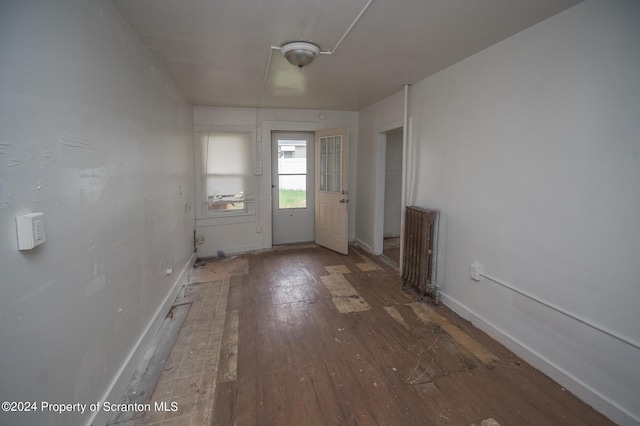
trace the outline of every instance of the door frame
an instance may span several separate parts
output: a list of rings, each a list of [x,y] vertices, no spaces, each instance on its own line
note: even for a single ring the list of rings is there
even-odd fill
[[[385,186],[386,168],[386,151],[387,133],[393,130],[400,129],[404,132],[408,131],[404,127],[404,121],[400,119],[385,124],[377,128],[376,137],[376,163],[374,205],[374,219],[372,255],[383,255],[384,233]],[[402,174],[407,173],[403,169]],[[402,190],[404,193],[405,189],[403,186]],[[404,209],[400,205],[399,209]],[[402,219],[401,228],[404,221]]]
[[[261,131],[257,138],[259,155],[261,156],[262,170],[259,170],[263,176],[261,187],[261,194],[268,194],[269,198],[260,203],[260,207],[256,213],[259,217],[257,219],[258,223],[263,223],[266,225],[261,230],[263,247],[268,248],[273,247],[272,230],[272,205],[273,201],[271,197],[272,173],[272,155],[271,138],[272,132],[314,132],[328,128],[327,124],[320,122],[270,121],[265,120],[261,122]]]
[[[274,229],[276,221],[276,216],[285,213],[277,213],[276,210],[298,216],[298,217],[292,221],[303,225],[305,221],[309,220],[308,227],[312,234],[307,239],[301,237],[299,231],[296,235],[296,237],[293,241],[285,242],[279,242],[276,244],[282,244],[313,241],[315,237],[315,211],[314,207],[315,199],[315,132],[307,131],[271,131],[271,163],[272,167],[271,172],[271,188],[272,218],[271,222],[272,234],[272,244],[275,243],[275,234]],[[295,209],[280,209],[276,207],[277,203],[279,184],[277,180],[279,176],[276,170],[278,162],[275,149],[276,142],[281,139],[305,140],[307,142],[306,149],[306,160],[307,164],[306,181],[306,200],[307,204],[305,208]],[[291,229],[293,235],[294,231]]]

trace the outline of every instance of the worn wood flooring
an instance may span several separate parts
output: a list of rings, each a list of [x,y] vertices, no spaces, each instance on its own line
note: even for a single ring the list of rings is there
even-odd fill
[[[608,420],[483,333],[445,308],[427,305],[401,290],[396,270],[353,247],[347,257],[310,244],[284,247],[224,260],[211,260],[204,269],[194,274],[194,292],[203,292],[197,299],[199,314],[186,321],[172,354],[171,366],[152,399],[170,401],[182,370],[181,363],[198,358],[198,350],[206,351],[196,377],[191,370],[193,401],[166,416],[146,416],[133,424],[294,425],[608,425]],[[223,285],[223,291],[208,291],[219,299],[207,302],[205,289]],[[208,337],[199,344],[198,330]]]

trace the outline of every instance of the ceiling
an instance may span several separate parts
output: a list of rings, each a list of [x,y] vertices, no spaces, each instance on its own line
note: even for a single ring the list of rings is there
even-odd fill
[[[197,105],[243,107],[302,108],[358,111],[401,90],[403,84],[415,83],[502,40],[578,3],[583,0],[374,0],[333,54],[318,56],[312,64],[302,69],[290,65],[279,51],[270,49],[292,41],[307,41],[315,43],[324,51],[332,50],[364,7],[368,0],[111,0],[114,5],[150,51],[155,55],[178,86]]]

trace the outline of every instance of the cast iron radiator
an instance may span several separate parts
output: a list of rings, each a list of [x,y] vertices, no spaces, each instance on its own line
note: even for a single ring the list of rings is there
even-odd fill
[[[405,229],[402,276],[403,287],[408,287],[418,292],[420,298],[428,296],[435,305],[439,303],[438,287],[436,283],[436,256],[439,211],[414,206],[406,207],[405,220]]]

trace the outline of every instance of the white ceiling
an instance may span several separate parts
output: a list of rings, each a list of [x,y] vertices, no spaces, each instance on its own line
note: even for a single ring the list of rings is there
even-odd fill
[[[176,83],[195,105],[327,109],[357,111],[401,90],[404,83],[415,83],[459,61],[578,3],[583,0],[375,0],[332,56],[321,55],[310,65],[300,70],[290,65],[272,45],[278,46],[291,41],[311,41],[325,51],[332,50],[368,1],[364,0],[111,0],[115,6],[148,48],[159,60]],[[267,64],[273,51],[273,56],[267,73]]]

